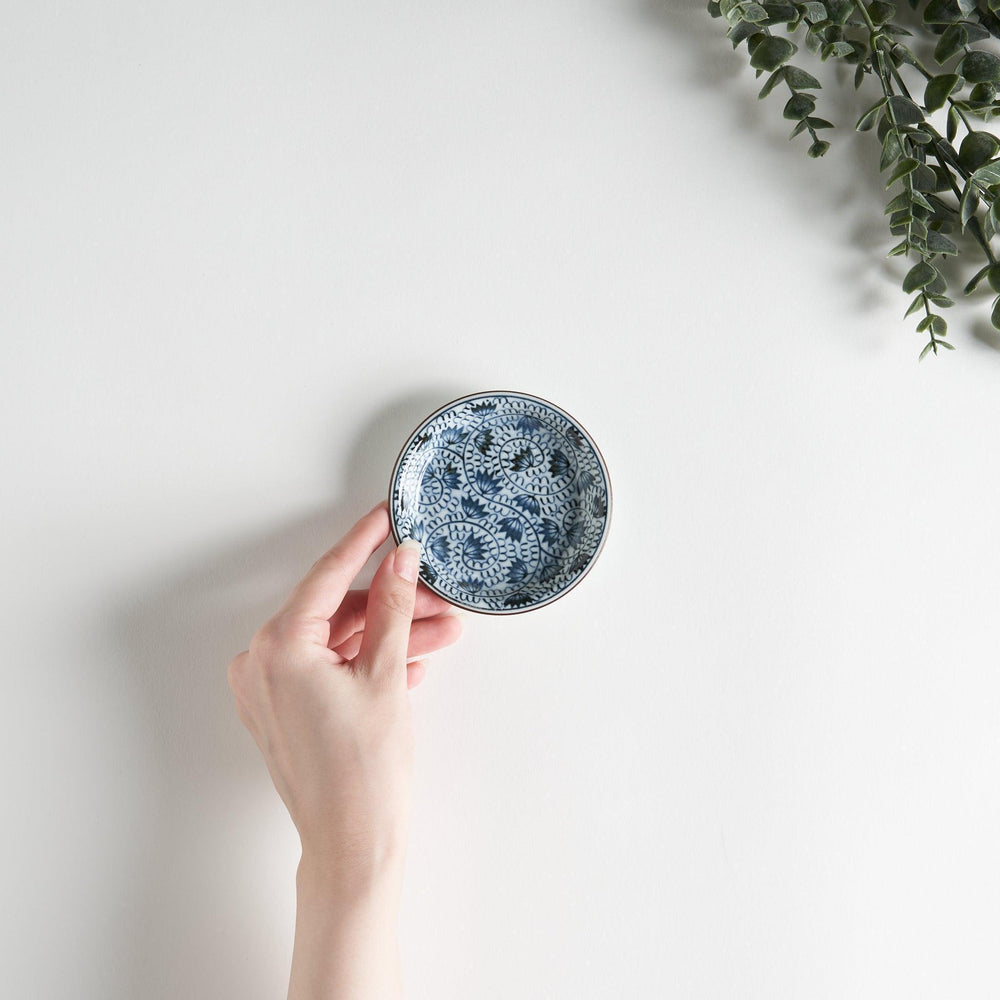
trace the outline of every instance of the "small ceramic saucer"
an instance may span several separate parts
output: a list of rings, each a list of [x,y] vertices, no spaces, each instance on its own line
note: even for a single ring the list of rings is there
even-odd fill
[[[489,614],[519,613],[547,605],[575,587],[597,559],[607,535],[611,510],[611,484],[605,464],[596,444],[574,418],[550,402],[524,393],[502,391],[474,394],[450,402],[424,420],[403,447],[392,471],[389,506],[394,539],[415,538],[423,547],[420,579],[431,589],[458,607]]]

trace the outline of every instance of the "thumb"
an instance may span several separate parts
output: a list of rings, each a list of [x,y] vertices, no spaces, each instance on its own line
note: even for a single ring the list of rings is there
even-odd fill
[[[396,673],[405,684],[406,670],[405,666],[409,634],[414,608],[421,550],[420,543],[408,538],[386,556],[373,578],[369,591],[363,636],[356,662],[370,675],[387,679]]]

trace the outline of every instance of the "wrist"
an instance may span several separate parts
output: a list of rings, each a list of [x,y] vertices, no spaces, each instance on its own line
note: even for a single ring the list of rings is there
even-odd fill
[[[325,900],[329,903],[379,905],[384,907],[397,906],[402,884],[404,856],[402,850],[349,852],[330,849],[309,848],[304,845],[296,874],[296,887],[298,895],[316,901]]]

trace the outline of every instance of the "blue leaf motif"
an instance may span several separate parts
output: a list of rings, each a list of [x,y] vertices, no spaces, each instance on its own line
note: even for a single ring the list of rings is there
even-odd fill
[[[513,471],[522,471],[527,468],[531,467],[534,463],[534,457],[530,448],[522,448],[516,454],[511,463],[511,467]]]
[[[471,412],[481,416],[493,413],[496,409],[496,402],[481,402],[470,405]]]
[[[441,431],[441,441],[447,444],[460,444],[465,440],[469,432],[468,429],[464,429],[456,426],[450,426]]]
[[[568,526],[565,530],[565,539],[568,547],[575,547],[581,539],[583,527],[581,522],[577,521]]]
[[[458,488],[460,481],[460,476],[458,471],[450,461],[441,475],[441,479],[446,488],[453,490]]]
[[[515,425],[518,430],[526,433],[530,433],[539,429],[540,425],[540,421],[536,417],[525,414],[520,417]]]
[[[466,579],[458,582],[458,587],[463,590],[472,593],[477,593],[482,590],[484,584],[481,579]]]
[[[486,553],[485,546],[482,540],[471,532],[464,540],[462,554],[463,559],[467,561],[480,561],[485,557]]]
[[[570,425],[566,430],[566,434],[570,439],[572,443],[578,447],[583,447],[585,440],[581,432],[574,426]]]
[[[540,522],[540,528],[542,536],[547,543],[551,543],[557,540],[560,534],[560,527],[555,521],[549,518],[542,518]]]
[[[574,559],[569,568],[569,573],[576,573],[585,569],[589,561],[589,554],[585,552],[581,552]]]
[[[540,513],[540,504],[537,498],[527,495],[521,495],[513,498],[513,503],[524,511],[530,515],[536,515]]]
[[[438,577],[437,574],[427,562],[421,562],[420,577],[430,584],[435,583]]]
[[[478,432],[474,439],[474,444],[478,451],[484,455],[488,453],[494,441],[494,436],[491,430],[486,429]]]
[[[604,518],[607,514],[607,504],[605,498],[598,495],[593,498],[591,508],[594,515],[599,518]]]
[[[594,475],[588,471],[584,471],[579,474],[578,481],[578,491],[580,494],[596,482]]]
[[[487,508],[483,504],[471,497],[462,497],[461,504],[463,511],[467,517],[474,518],[484,518],[487,514]]]
[[[530,569],[523,559],[515,559],[511,564],[508,571],[508,581],[512,583],[520,583],[525,581],[530,573]]]
[[[449,559],[450,553],[450,549],[449,540],[443,535],[438,535],[428,546],[428,552],[441,562],[445,562]]]
[[[555,449],[552,454],[549,465],[549,471],[553,477],[558,477],[566,475],[570,469],[570,462],[564,452],[559,449]]]
[[[499,492],[502,488],[502,483],[496,480],[483,470],[479,470],[475,475],[475,483],[477,487],[484,495],[491,496]]]
[[[409,537],[421,542],[425,533],[424,523],[418,520],[411,525],[409,532]]]
[[[561,569],[559,562],[548,562],[543,566],[539,575],[539,582],[548,582],[560,575]]]
[[[522,538],[523,532],[523,527],[519,518],[514,516],[508,516],[500,519],[498,525],[500,530],[504,532],[512,541],[518,541]]]
[[[516,608],[517,607],[523,607],[532,603],[533,599],[531,595],[527,593],[519,593],[508,596],[503,602],[506,607]]]
[[[414,440],[413,449],[417,451],[424,447],[430,439],[430,434],[426,432],[421,434]]]

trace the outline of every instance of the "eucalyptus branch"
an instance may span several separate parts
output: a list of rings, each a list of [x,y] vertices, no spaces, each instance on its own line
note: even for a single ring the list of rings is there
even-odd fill
[[[991,132],[974,124],[976,118],[987,124],[1000,113],[1000,57],[978,45],[988,39],[1000,39],[1000,0],[907,0],[918,37],[934,42],[934,60],[942,70],[934,73],[906,42],[913,32],[895,21],[897,6],[884,0],[713,0],[707,5],[712,16],[725,18],[734,49],[745,42],[756,75],[769,74],[759,95],[764,98],[783,82],[791,94],[782,113],[796,123],[791,138],[806,132],[810,137],[809,155],[821,158],[831,146],[816,133],[834,125],[814,114],[817,98],[808,92],[822,89],[814,75],[790,62],[802,45],[822,62],[833,58],[853,66],[856,90],[869,76],[878,81],[882,98],[861,114],[856,126],[860,132],[875,130],[881,145],[880,170],[889,174],[886,188],[900,187],[886,208],[890,233],[903,239],[889,251],[890,256],[908,256],[914,261],[902,280],[903,291],[915,295],[906,314],[924,313],[916,328],[929,336],[920,356],[954,346],[946,340],[948,324],[938,311],[953,305],[941,263],[947,257],[961,258],[963,252],[948,234],[966,230],[987,260],[964,288],[969,295],[986,279],[996,293],[991,322],[1000,330],[1000,267],[991,242],[1000,234],[1000,143]],[[923,80],[922,100],[915,97],[902,72],[908,66]],[[943,115],[944,136],[933,123],[937,114]],[[958,149],[954,146],[961,128],[965,133]],[[951,72],[944,68],[957,59]]]

